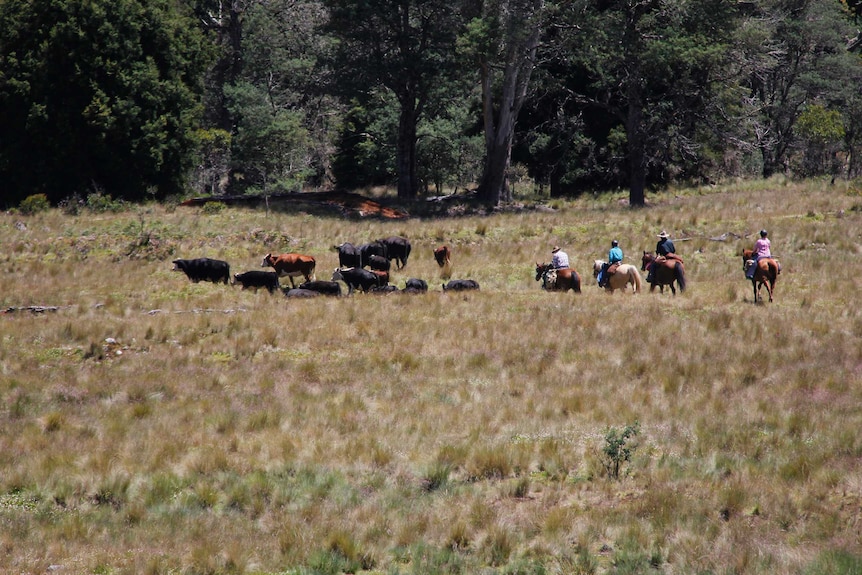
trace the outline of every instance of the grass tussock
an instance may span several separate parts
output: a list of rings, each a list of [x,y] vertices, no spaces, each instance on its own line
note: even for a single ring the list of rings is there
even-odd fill
[[[827,575],[858,572],[862,551],[858,536],[862,450],[862,310],[858,305],[859,183],[813,184],[772,179],[650,195],[648,209],[628,210],[609,195],[554,201],[554,209],[399,222],[355,221],[224,207],[210,212],[157,206],[78,216],[52,210],[0,217],[0,323],[0,572],[139,573],[519,573],[793,573]],[[318,258],[318,279],[326,279],[338,262],[332,244],[361,243],[391,235],[409,235],[413,248],[407,268],[391,272],[394,285],[416,276],[431,284],[429,294],[293,300],[224,284],[192,283],[171,268],[176,257],[212,257],[229,261],[232,273],[256,269],[266,252],[302,251]],[[661,229],[670,231],[686,264],[687,292],[608,295],[594,285],[589,267],[615,237],[636,266]],[[754,304],[753,286],[742,278],[740,251],[765,227],[783,266],[772,303]],[[583,280],[583,294],[543,292],[534,278],[534,264],[548,260],[554,244],[564,245]],[[432,250],[443,243],[452,247],[452,277],[478,280],[480,292],[443,294]],[[28,306],[57,306],[52,311],[28,312]],[[637,434],[621,435],[637,422]]]

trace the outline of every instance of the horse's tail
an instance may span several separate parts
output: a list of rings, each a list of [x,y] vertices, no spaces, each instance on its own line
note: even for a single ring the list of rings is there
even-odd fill
[[[640,293],[642,286],[642,279],[640,274],[636,268],[633,265],[630,271],[630,277],[632,278],[632,282],[634,287],[634,293]]]
[[[575,293],[581,293],[581,282],[579,274],[572,269],[571,276],[572,288]]]
[[[675,266],[675,270],[677,282],[679,286],[680,291],[684,292],[686,288],[686,282],[684,268],[682,263],[677,262]]]
[[[777,261],[771,258],[768,263],[770,271],[770,275],[771,275],[774,282],[777,278],[780,273],[780,268]]]

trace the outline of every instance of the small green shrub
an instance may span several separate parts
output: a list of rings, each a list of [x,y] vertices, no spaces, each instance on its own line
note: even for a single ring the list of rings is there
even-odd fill
[[[86,201],[86,206],[90,211],[99,213],[112,212],[116,213],[122,211],[124,207],[122,200],[115,200],[109,195],[98,191],[88,194]]]
[[[30,215],[45,211],[47,211],[50,207],[46,194],[35,194],[29,196],[22,200],[19,206],[19,213],[26,215]]]
[[[638,444],[631,442],[639,433],[639,424],[637,421],[632,425],[627,425],[621,430],[612,427],[605,433],[605,443],[602,453],[602,462],[610,478],[619,479],[621,468],[623,464],[629,461]]]
[[[205,214],[210,215],[216,214],[220,213],[226,209],[226,204],[222,202],[206,202],[203,206],[201,211]]]

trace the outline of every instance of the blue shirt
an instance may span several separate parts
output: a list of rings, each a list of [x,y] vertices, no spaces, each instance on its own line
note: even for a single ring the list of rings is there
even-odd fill
[[[608,263],[611,264],[623,261],[623,251],[618,247],[613,247],[609,250],[608,257]]]

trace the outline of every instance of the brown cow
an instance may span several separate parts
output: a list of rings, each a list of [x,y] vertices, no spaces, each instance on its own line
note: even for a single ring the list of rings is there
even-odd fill
[[[378,282],[378,286],[384,286],[388,285],[390,278],[389,271],[375,270],[371,269],[372,273],[376,275]]]
[[[434,257],[439,267],[443,268],[446,264],[450,263],[451,253],[450,248],[445,245],[433,249]]]
[[[293,277],[303,276],[306,281],[313,281],[316,262],[314,258],[310,256],[296,253],[287,253],[274,256],[270,253],[265,256],[260,267],[270,267],[274,268],[279,277],[288,276],[290,280],[291,287],[295,287]]]

